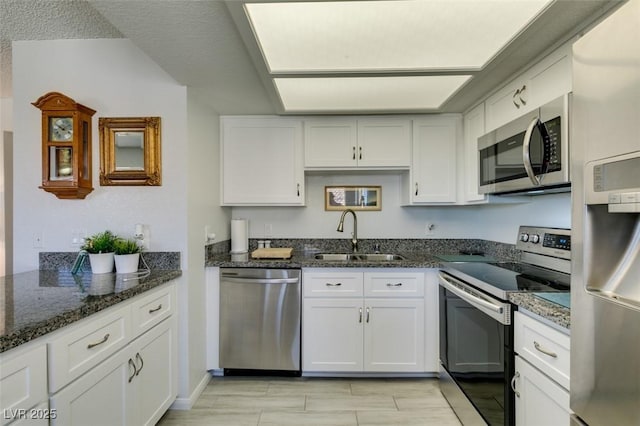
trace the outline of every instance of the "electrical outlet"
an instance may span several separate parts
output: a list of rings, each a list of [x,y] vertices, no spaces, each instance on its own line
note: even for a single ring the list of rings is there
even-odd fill
[[[43,236],[42,231],[37,231],[33,233],[33,248],[42,248],[44,247]]]
[[[264,234],[265,238],[269,238],[272,237],[273,233],[273,228],[272,224],[265,224],[264,227]]]
[[[71,246],[78,247],[84,244],[84,241],[86,237],[86,232],[87,231],[74,229],[71,233]]]
[[[434,235],[436,226],[435,224],[431,222],[427,222],[425,228],[425,234],[428,235]]]

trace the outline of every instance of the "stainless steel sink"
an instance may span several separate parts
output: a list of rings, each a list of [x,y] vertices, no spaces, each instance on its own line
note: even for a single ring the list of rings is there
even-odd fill
[[[315,255],[315,259],[329,261],[361,261],[378,262],[393,261],[406,260],[403,256],[397,254],[379,253],[323,253]]]

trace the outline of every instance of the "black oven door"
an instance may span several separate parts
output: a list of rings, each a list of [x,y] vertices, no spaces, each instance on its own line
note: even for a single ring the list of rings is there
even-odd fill
[[[473,300],[469,301],[457,288],[448,289],[442,286],[442,277],[439,292],[440,331],[440,359],[443,367],[453,381],[489,425],[511,425],[515,422],[514,396],[510,386],[510,380],[514,373],[513,330],[512,325],[505,324],[485,312],[484,308]]]

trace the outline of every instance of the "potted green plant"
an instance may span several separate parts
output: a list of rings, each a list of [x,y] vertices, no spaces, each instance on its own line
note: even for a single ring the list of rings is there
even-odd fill
[[[94,274],[109,273],[113,271],[114,263],[114,244],[117,238],[115,234],[108,230],[101,232],[93,235],[85,239],[84,243],[81,249],[89,253],[89,257],[92,271]]]
[[[129,273],[136,272],[138,269],[141,248],[136,241],[131,239],[117,238],[114,243],[115,261],[116,273]]]

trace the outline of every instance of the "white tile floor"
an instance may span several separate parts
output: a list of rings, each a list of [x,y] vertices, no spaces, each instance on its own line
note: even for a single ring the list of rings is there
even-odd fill
[[[280,426],[293,425],[417,425],[460,426],[459,421],[440,392],[437,379],[352,379],[298,378],[264,378],[214,377],[192,409],[188,411],[169,410],[157,424],[162,426],[185,425],[276,425]]]

